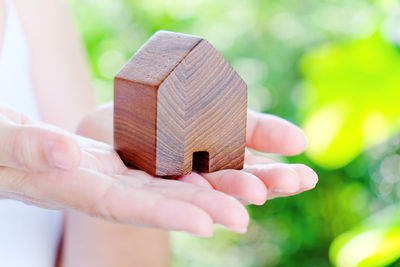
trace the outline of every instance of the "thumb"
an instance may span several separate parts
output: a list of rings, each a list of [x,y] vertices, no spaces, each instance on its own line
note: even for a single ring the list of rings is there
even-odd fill
[[[0,166],[5,166],[20,169],[34,171],[43,171],[54,168],[67,169],[73,169],[77,168],[80,162],[81,154],[79,146],[74,139],[65,134],[61,133],[50,127],[46,129],[46,125],[20,125],[7,121],[0,120]]]

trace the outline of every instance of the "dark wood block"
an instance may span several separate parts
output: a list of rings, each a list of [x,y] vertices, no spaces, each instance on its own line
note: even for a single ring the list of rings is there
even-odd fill
[[[200,37],[164,31],[158,31],[146,42],[119,72],[114,79],[114,145],[122,160],[128,165],[136,167],[156,176],[166,176],[188,174],[194,169],[205,172],[211,172],[223,169],[239,169],[243,168],[246,128],[247,86],[240,77],[208,41]]]

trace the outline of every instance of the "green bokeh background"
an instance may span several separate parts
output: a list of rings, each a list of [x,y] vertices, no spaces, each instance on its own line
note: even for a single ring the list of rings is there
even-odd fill
[[[400,68],[400,2],[393,0],[370,1],[360,0],[305,0],[301,1],[287,0],[166,0],[68,0],[86,49],[99,102],[112,100],[112,79],[116,72],[155,31],[162,29],[203,36],[210,41],[245,80],[249,88],[249,108],[281,116],[303,127],[309,139],[309,145],[305,154],[280,160],[308,164],[318,172],[320,179],[316,189],[297,196],[272,200],[262,207],[248,207],[252,219],[247,235],[238,235],[217,227],[215,237],[208,239],[200,239],[181,233],[173,233],[173,266],[344,266],[400,266],[400,208],[396,207],[400,196]]]

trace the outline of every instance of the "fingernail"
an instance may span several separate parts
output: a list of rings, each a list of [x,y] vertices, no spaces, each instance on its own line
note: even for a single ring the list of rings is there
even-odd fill
[[[69,170],[73,168],[73,163],[70,158],[70,147],[66,144],[67,143],[50,141],[46,145],[46,157],[49,162],[51,165],[62,169]]]
[[[308,190],[312,189],[316,187],[316,183],[312,183],[314,184],[309,184],[305,186],[303,186],[303,189]]]
[[[290,193],[294,193],[298,192],[301,188],[300,182],[298,181],[299,182],[292,181],[294,182],[287,185],[286,186],[284,190],[285,192]]]
[[[309,189],[315,188],[316,184],[318,183],[318,179],[307,179],[303,182],[303,186],[302,187],[308,190]]]
[[[240,228],[238,229],[237,229],[234,231],[240,234],[244,234],[247,233],[247,228]]]
[[[272,190],[273,192],[281,194],[294,193],[300,190],[300,186],[289,186],[284,189],[286,190],[284,190],[281,188],[272,188]]]
[[[294,193],[299,191],[300,190],[300,186],[295,187],[289,188],[287,190],[288,193]]]
[[[272,191],[278,193],[283,193],[283,190],[279,188],[272,188]]]
[[[225,226],[225,228],[231,231],[241,234],[245,234],[247,232],[247,228],[246,227],[244,228],[228,227]]]
[[[204,233],[200,234],[198,233],[188,232],[189,234],[195,237],[208,238],[212,237],[213,236],[213,232],[209,233]]]
[[[245,206],[252,204],[253,204],[253,203],[247,200],[241,199],[237,199]]]

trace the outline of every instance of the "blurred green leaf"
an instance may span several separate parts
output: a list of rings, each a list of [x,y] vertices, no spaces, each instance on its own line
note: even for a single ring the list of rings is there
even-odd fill
[[[364,267],[385,266],[397,260],[400,256],[400,227],[384,229],[379,228],[365,229],[360,229],[345,233],[337,238],[332,245],[331,250],[331,257],[334,264],[339,267]]]
[[[399,130],[399,125],[400,110],[399,106],[400,92],[400,53],[391,45],[385,42],[377,33],[368,38],[343,44],[335,44],[325,45],[305,55],[301,63],[301,69],[306,79],[302,89],[305,96],[304,101],[308,106],[304,127],[309,139],[307,154],[314,162],[326,168],[338,168],[346,165],[365,149],[380,143]]]
[[[330,256],[332,263],[339,267],[362,267],[385,266],[395,261],[400,258],[400,207],[396,206],[391,206],[376,213],[360,225],[338,236],[333,242],[330,248]]]

